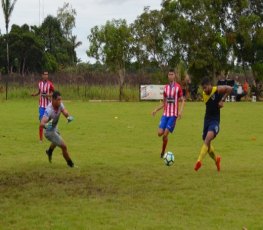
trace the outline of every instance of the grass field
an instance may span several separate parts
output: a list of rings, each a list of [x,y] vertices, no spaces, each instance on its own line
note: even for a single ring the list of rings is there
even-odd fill
[[[68,169],[59,149],[55,150],[52,164],[49,164],[44,153],[48,145],[46,140],[41,145],[38,141],[38,111],[36,99],[22,101],[0,101],[1,120],[0,130],[0,229],[60,229],[98,229],[103,230],[158,229],[214,230],[240,230],[244,228],[254,230],[263,229],[263,220],[262,216],[263,204],[262,194],[263,190],[263,140],[262,103],[228,103],[222,111],[221,122],[221,131],[214,144],[218,153],[222,155],[222,171],[218,173],[214,164],[208,156],[204,160],[202,168],[196,173],[193,168],[200,149],[204,107],[203,103],[186,103],[183,119],[177,122],[175,133],[170,137],[167,149],[175,153],[175,164],[170,167],[165,166],[160,158],[161,140],[156,134],[161,112],[154,118],[149,115],[158,102],[142,103],[92,103],[77,101],[64,101],[65,105],[76,120],[67,126],[65,118],[61,117],[59,128],[69,148],[73,161],[79,168]]]

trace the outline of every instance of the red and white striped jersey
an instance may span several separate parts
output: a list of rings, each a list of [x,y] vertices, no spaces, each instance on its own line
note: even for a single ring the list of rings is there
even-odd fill
[[[164,111],[163,115],[168,117],[175,116],[177,117],[178,115],[178,99],[182,97],[183,95],[182,89],[180,85],[179,84],[175,82],[175,83],[165,85],[163,94],[164,98]]]
[[[46,108],[50,102],[50,99],[48,97],[44,97],[45,94],[49,94],[54,91],[54,87],[51,81],[45,81],[41,80],[43,81],[39,81],[38,85],[40,94],[39,103],[39,107],[41,107]]]

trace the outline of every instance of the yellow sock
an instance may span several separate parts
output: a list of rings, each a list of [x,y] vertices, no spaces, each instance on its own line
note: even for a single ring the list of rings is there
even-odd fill
[[[198,161],[202,161],[207,153],[208,151],[208,146],[204,144],[203,144],[201,148],[200,155],[199,153]]]
[[[210,144],[209,154],[211,158],[215,161],[216,161],[216,157],[214,147]]]

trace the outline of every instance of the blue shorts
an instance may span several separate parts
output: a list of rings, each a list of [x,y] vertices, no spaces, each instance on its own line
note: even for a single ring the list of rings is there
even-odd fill
[[[164,116],[162,116],[161,119],[159,126],[159,128],[163,129],[163,130],[167,129],[172,133],[175,127],[177,117],[175,116],[170,117]]]
[[[45,108],[43,107],[39,107],[39,120],[41,121],[42,118],[45,112]]]
[[[213,131],[215,136],[216,137],[219,132],[220,127],[219,126],[219,121],[215,120],[205,120],[204,122],[203,135],[202,137],[204,141],[207,135],[208,131]]]

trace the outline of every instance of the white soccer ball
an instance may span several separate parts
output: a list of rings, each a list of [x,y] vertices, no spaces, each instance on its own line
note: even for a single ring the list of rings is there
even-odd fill
[[[170,166],[174,163],[174,154],[173,153],[169,151],[170,152],[165,153],[163,157],[163,158],[165,165]]]

